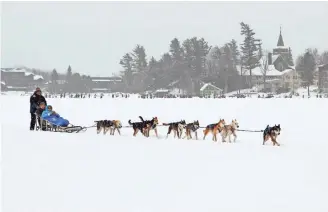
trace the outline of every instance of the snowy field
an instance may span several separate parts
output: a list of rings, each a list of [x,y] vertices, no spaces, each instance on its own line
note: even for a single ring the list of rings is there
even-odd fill
[[[201,126],[216,122],[223,117],[226,121],[237,118],[241,129],[263,130],[267,124],[282,124],[282,133],[278,140],[282,145],[276,148],[269,141],[266,146],[262,146],[262,134],[253,132],[238,132],[237,143],[218,143],[212,142],[210,136],[203,142],[203,132],[199,131],[200,140],[180,140],[171,138],[165,139],[166,127],[159,127],[160,140],[154,137],[145,138],[140,135],[132,137],[132,128],[124,128],[121,136],[97,135],[94,128],[79,134],[66,134],[46,132],[29,132],[29,96],[1,96],[2,154],[2,196],[3,212],[185,212],[263,212],[310,212],[328,212],[328,140],[327,136],[328,104],[327,99],[154,99],[48,99],[48,103],[60,114],[72,123],[87,126],[94,125],[93,120],[106,119],[120,119],[125,127],[129,119],[137,122],[139,114],[148,119],[156,115],[161,123],[184,119],[188,122],[198,119]]]

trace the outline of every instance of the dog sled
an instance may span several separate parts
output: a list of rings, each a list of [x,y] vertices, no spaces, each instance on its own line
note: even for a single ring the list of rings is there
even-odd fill
[[[69,125],[65,127],[57,125],[48,120],[43,119],[42,117],[37,114],[36,115],[36,119],[37,117],[36,124],[36,131],[42,131],[57,132],[70,133],[74,133],[85,132],[87,129],[87,127],[78,126],[70,124]]]

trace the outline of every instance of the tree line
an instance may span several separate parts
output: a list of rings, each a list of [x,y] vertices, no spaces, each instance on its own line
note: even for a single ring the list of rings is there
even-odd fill
[[[90,92],[90,91],[92,84],[91,77],[86,75],[82,75],[78,73],[74,73],[73,74],[72,69],[70,65],[67,70],[66,74],[59,74],[55,68],[52,72],[51,72],[49,84],[49,92],[56,93],[60,92],[71,93],[81,92],[85,93],[86,92]]]
[[[158,58],[147,55],[145,47],[139,44],[134,47],[131,52],[124,54],[119,62],[123,69],[120,73],[123,79],[122,92],[134,92],[153,91],[161,88],[170,87],[178,88],[186,94],[191,95],[199,95],[202,83],[211,83],[227,92],[235,90],[253,87],[253,83],[252,70],[259,66],[263,75],[264,85],[266,84],[266,76],[268,69],[268,51],[262,49],[262,39],[258,38],[256,34],[249,24],[242,22],[240,24],[240,34],[244,37],[240,44],[234,39],[222,45],[210,45],[203,37],[191,37],[184,40],[173,38],[169,43],[167,52],[163,54]],[[74,74],[70,65],[67,70],[66,74],[59,74],[55,69],[50,73],[35,69],[32,69],[32,73],[42,75],[45,80],[49,82],[49,92],[89,92],[92,86],[91,77],[75,72]],[[314,73],[318,65],[328,63],[328,51],[319,53],[317,49],[312,49],[308,48],[303,54],[297,56],[295,67],[301,74],[303,85],[308,87],[314,83]],[[293,54],[289,50],[289,54],[286,60],[289,65],[294,66]]]
[[[162,55],[157,59],[153,56],[147,57],[146,51],[145,47],[139,44],[134,47],[131,52],[124,54],[119,63],[125,70],[121,72],[125,85],[126,92],[141,92],[147,90],[155,90],[172,84],[189,94],[198,95],[201,84],[201,82],[210,82],[221,88],[226,92],[253,86],[252,70],[257,67],[263,68],[263,58],[267,57],[268,51],[262,49],[262,41],[248,24],[240,22],[240,33],[244,38],[242,42],[238,45],[235,39],[221,46],[216,45],[212,46],[203,38],[193,37],[181,41],[177,38],[173,38],[169,45],[168,51]],[[308,85],[313,83],[314,64],[312,60],[315,60],[315,66],[320,64],[327,63],[328,54],[327,50],[320,55],[316,49],[307,49],[304,54],[297,57],[296,64],[296,70],[302,70],[301,78]],[[294,66],[294,62],[292,54],[290,49],[286,61],[290,66]],[[263,71],[264,76],[267,72]]]

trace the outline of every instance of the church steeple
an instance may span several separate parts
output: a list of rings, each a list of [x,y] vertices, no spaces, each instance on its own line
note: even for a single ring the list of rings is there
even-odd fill
[[[281,26],[280,28],[280,33],[278,41],[277,46],[282,46],[283,48],[284,44],[284,43],[281,31]]]

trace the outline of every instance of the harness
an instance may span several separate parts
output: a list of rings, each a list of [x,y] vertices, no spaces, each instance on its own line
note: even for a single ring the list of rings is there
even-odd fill
[[[192,123],[191,129],[194,133],[198,128],[199,130],[199,128],[198,124],[197,127],[193,124]]]

